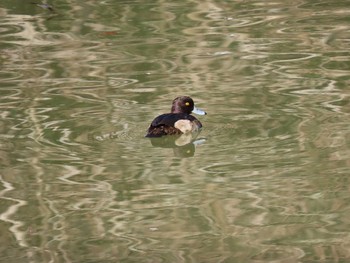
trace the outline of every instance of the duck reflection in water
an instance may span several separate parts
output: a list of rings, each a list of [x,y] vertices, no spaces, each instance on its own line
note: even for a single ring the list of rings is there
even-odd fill
[[[150,138],[151,143],[154,147],[169,148],[173,148],[174,156],[179,157],[185,158],[189,157],[193,157],[195,153],[196,146],[204,143],[207,140],[204,138],[200,138],[196,139],[197,135],[199,135],[199,131],[194,134],[186,134],[170,136],[156,137]]]
[[[195,151],[195,145],[201,143],[206,140],[202,139],[196,140],[196,138],[200,132],[202,125],[200,121],[190,114],[193,113],[200,115],[206,115],[206,112],[195,107],[194,102],[189,96],[182,96],[174,99],[172,103],[171,112],[160,115],[154,119],[149,127],[145,137],[151,138],[152,145],[154,146],[166,148],[174,148],[175,155],[181,155],[183,154],[193,156]],[[165,136],[167,135],[177,135],[175,136]]]

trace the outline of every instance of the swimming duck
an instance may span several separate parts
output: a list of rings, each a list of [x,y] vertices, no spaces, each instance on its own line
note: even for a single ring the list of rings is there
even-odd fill
[[[182,96],[174,99],[172,103],[171,112],[172,113],[168,113],[160,115],[153,120],[147,132],[146,137],[160,137],[166,135],[178,135],[185,134],[198,131],[202,128],[202,124],[195,117],[189,114],[194,113],[200,115],[206,115],[206,112],[195,107],[192,98],[186,96]]]

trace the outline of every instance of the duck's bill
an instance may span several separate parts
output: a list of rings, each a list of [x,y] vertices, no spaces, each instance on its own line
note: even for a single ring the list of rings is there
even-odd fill
[[[192,113],[194,113],[200,115],[204,115],[208,114],[204,111],[195,107],[194,108],[192,111]]]

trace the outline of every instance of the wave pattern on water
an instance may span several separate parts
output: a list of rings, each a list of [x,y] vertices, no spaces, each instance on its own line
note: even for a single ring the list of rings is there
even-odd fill
[[[32,5],[14,10],[0,9],[1,17],[0,121],[1,209],[0,219],[4,234],[2,245],[6,262],[18,262],[18,258],[39,262],[111,262],[128,260],[138,262],[264,262],[349,260],[348,210],[349,106],[349,47],[348,5],[343,0],[329,5],[329,1],[301,1],[297,3],[250,1],[219,1],[157,2],[145,4],[138,1],[66,3],[57,3],[55,16]],[[205,127],[200,135],[205,142],[199,145],[193,158],[183,159],[174,156],[175,149],[153,147],[143,136],[150,122],[156,115],[169,111],[171,100],[181,94],[190,94],[209,114],[200,118]]]

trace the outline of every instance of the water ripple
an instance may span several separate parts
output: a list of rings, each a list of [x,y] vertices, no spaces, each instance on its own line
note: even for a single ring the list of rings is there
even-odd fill
[[[15,189],[12,185],[12,184],[4,180],[2,176],[0,174],[0,182],[1,182],[4,189],[0,191],[0,198],[4,201],[9,201],[14,204],[9,205],[6,211],[2,212],[0,215],[0,220],[1,220],[10,224],[9,230],[13,233],[15,238],[19,245],[23,247],[27,247],[28,245],[26,241],[26,233],[22,230],[21,230],[25,224],[24,222],[14,219],[13,220],[13,215],[15,215],[21,207],[27,205],[27,201],[9,197],[6,196],[7,194],[8,193]]]
[[[0,177],[2,188],[0,198],[3,202],[0,217],[6,234],[26,250],[4,244],[4,250],[13,262],[25,258],[29,261],[78,262],[125,261],[144,262],[246,262],[348,260],[348,194],[347,183],[349,148],[349,96],[347,92],[349,64],[349,9],[344,0],[330,4],[326,1],[290,3],[274,1],[198,2],[150,2],[141,6],[137,1],[106,1],[99,3],[87,2],[81,5],[70,3],[57,5],[57,16],[50,17],[34,5],[19,7],[15,3],[1,11],[0,38],[2,42],[0,104],[0,160],[5,174]],[[209,114],[200,118],[204,126],[201,134],[206,142],[197,147],[195,157],[186,159],[175,157],[173,149],[154,148],[143,135],[153,117],[169,110],[171,100],[180,94],[190,94]]]

